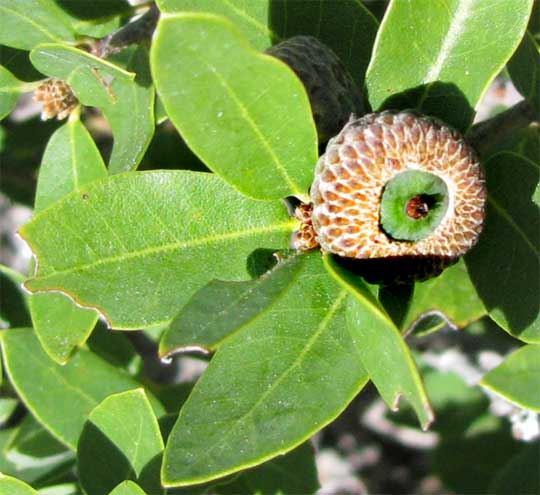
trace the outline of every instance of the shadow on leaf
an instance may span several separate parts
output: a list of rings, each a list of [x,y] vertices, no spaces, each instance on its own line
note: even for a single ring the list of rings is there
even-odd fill
[[[470,126],[474,117],[475,111],[470,105],[466,97],[463,93],[455,84],[436,81],[411,88],[403,92],[388,96],[377,111],[389,109],[401,110],[410,109],[414,109],[423,114],[435,117],[440,119],[446,123],[463,132]]]
[[[86,492],[95,495],[106,495],[124,480],[137,480],[136,474],[129,460],[121,450],[95,425],[91,422],[87,421],[80,436],[78,446],[78,467],[81,484]]]
[[[540,242],[540,209],[531,199],[535,193],[540,179],[540,169],[537,164],[515,153],[504,152],[492,157],[486,164],[488,198],[486,224],[477,245],[466,257],[467,268],[477,291],[491,315],[497,323],[514,335],[527,341],[540,341],[540,324],[538,315],[540,308],[540,301],[538,297],[540,286],[538,275],[540,268],[538,246]]]

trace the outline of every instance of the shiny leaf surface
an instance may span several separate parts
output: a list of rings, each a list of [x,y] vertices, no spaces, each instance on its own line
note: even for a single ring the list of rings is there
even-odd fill
[[[105,316],[112,327],[122,329],[136,329],[169,322],[196,291],[214,278],[240,280],[248,278],[246,259],[253,250],[262,246],[275,249],[287,248],[294,223],[281,203],[256,201],[244,197],[214,175],[184,171],[157,171],[119,174],[107,180],[92,182],[41,213],[21,230],[21,235],[29,242],[38,259],[38,271],[35,278],[27,282],[26,287],[32,291],[59,289],[72,295],[81,305],[95,307]]]

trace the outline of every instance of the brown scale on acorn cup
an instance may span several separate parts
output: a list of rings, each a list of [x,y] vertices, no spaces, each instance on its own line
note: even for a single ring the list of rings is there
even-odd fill
[[[409,111],[385,111],[351,119],[335,137],[329,141],[326,151],[319,159],[310,193],[311,204],[297,207],[296,215],[302,223],[293,240],[294,247],[302,251],[320,246],[322,252],[337,255],[337,262],[363,276],[369,283],[407,283],[432,277],[456,261],[475,245],[482,229],[485,215],[486,188],[483,172],[476,153],[458,132],[437,119]]]
[[[51,78],[46,80],[38,86],[34,93],[33,100],[42,104],[42,109],[41,116],[42,120],[47,120],[56,117],[59,121],[69,116],[78,105],[78,101],[68,84],[60,79]]]

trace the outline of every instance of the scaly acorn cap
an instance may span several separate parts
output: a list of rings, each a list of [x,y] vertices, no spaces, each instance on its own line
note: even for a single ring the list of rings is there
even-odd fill
[[[363,114],[364,110],[361,93],[349,72],[334,52],[315,37],[303,35],[299,35],[290,38],[268,49],[266,53],[284,62],[293,70],[304,85],[309,98],[318,133],[319,142],[324,143],[337,134],[349,119],[351,114]]]
[[[47,120],[56,117],[59,121],[69,116],[79,103],[70,86],[65,82],[59,79],[51,78],[46,80],[37,87],[33,96],[34,101],[42,103],[41,120]]]
[[[485,213],[486,190],[483,172],[475,152],[458,132],[437,119],[421,115],[413,111],[385,111],[350,120],[338,135],[332,139],[317,164],[311,192],[313,207],[311,222],[322,251],[350,259],[363,260],[386,260],[392,262],[394,267],[407,267],[401,281],[419,280],[437,274],[464,254],[475,244],[482,229]],[[387,277],[379,281],[376,273],[381,269],[381,263],[371,263],[373,282],[384,283]]]

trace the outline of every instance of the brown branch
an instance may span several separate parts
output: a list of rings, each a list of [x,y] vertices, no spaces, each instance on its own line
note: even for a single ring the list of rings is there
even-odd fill
[[[484,155],[493,145],[502,141],[518,130],[526,127],[533,122],[539,119],[538,113],[527,100],[523,100],[512,107],[487,120],[481,122],[473,126],[469,131],[467,135],[468,141],[473,145],[480,155]]]
[[[130,45],[142,42],[150,39],[156,27],[159,16],[159,11],[156,5],[152,5],[146,13],[136,20],[127,24],[118,30],[97,41],[91,45],[90,50],[91,53],[101,58],[106,58],[111,55],[119,52]]]

